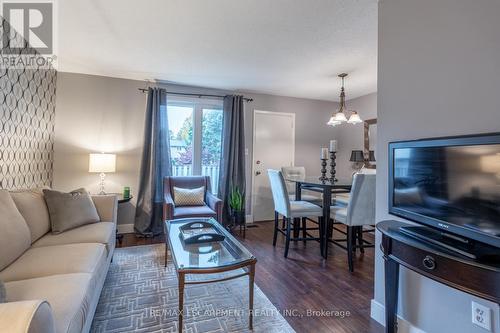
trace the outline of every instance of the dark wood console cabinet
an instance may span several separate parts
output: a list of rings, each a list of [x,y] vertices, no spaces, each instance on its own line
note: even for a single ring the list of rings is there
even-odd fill
[[[389,220],[378,223],[377,228],[382,234],[381,248],[385,262],[385,312],[386,324],[385,333],[397,333],[397,314],[399,271],[399,264],[407,268],[436,281],[470,294],[500,304],[500,263],[495,262],[486,264],[460,255],[448,250],[407,235],[401,232],[398,228],[411,225],[403,222]]]

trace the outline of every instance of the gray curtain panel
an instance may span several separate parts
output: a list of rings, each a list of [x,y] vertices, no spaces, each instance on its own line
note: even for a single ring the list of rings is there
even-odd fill
[[[223,127],[222,150],[221,164],[219,178],[218,197],[223,200],[223,224],[227,225],[231,223],[230,212],[228,203],[228,199],[231,188],[237,186],[245,196],[245,147],[244,124],[244,101],[243,96],[237,95],[229,95],[224,97],[223,112]]]
[[[162,216],[163,194],[163,178],[171,175],[170,152],[170,145],[168,132],[167,103],[166,90],[159,88],[149,88],[147,101],[144,134],[144,145],[142,157],[140,176],[140,182],[135,217],[135,229],[137,233],[148,236],[163,233]]]

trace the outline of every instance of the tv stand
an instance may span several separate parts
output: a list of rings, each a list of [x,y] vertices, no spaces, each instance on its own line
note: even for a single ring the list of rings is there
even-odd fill
[[[475,249],[474,242],[464,238],[447,233],[425,226],[404,226],[400,228],[401,232],[407,235],[429,243],[439,247],[441,247],[472,259],[477,259],[478,255],[475,253],[478,249]]]
[[[500,279],[500,249],[464,239],[450,237],[446,234],[440,233],[437,240],[430,241],[421,234],[429,235],[421,229],[411,229],[420,227],[404,222],[390,220],[379,222],[376,227],[382,234],[381,248],[385,262],[385,300],[386,322],[385,333],[397,333],[397,318],[396,314],[398,301],[399,267],[401,265],[422,275],[451,287],[493,302],[500,304],[500,287],[498,283]],[[462,250],[470,255],[461,254]]]

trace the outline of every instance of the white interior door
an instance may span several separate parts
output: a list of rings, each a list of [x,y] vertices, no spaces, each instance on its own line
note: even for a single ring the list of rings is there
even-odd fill
[[[269,220],[274,219],[274,206],[267,171],[269,169],[274,169],[279,170],[284,166],[293,166],[294,162],[295,140],[295,114],[263,111],[254,110],[253,168],[252,214],[255,221]]]

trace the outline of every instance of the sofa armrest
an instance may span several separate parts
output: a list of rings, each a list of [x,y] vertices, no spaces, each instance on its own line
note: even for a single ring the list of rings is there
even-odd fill
[[[214,211],[217,213],[217,221],[221,222],[223,201],[211,193],[207,191],[206,196],[206,202],[209,207]]]
[[[174,201],[170,193],[166,193],[164,194],[163,213],[163,219],[164,221],[173,219],[174,208],[175,206]]]
[[[102,222],[112,222],[117,223],[117,215],[118,199],[116,195],[92,195],[92,199],[96,207],[99,217]]]
[[[34,300],[32,301],[23,301],[3,303],[0,304],[0,332],[21,333],[31,332],[50,333],[56,333],[55,325],[51,307],[46,301],[38,300]]]

